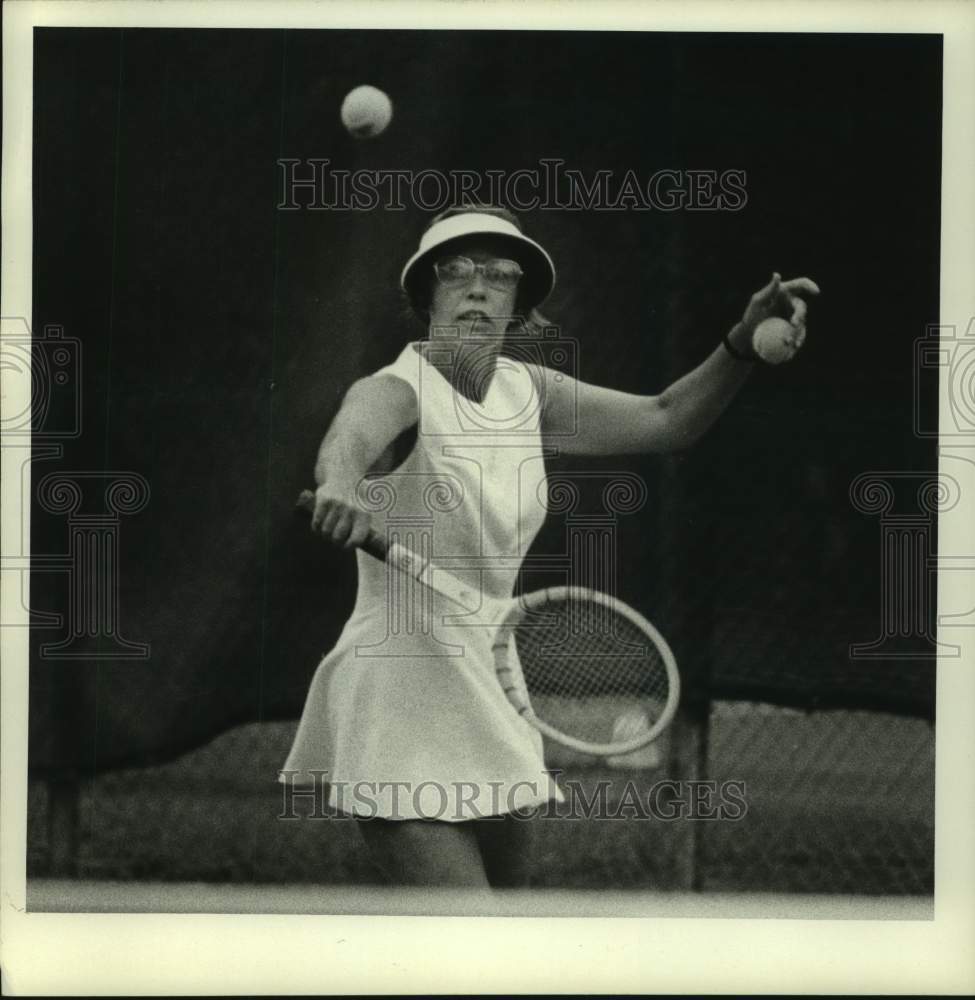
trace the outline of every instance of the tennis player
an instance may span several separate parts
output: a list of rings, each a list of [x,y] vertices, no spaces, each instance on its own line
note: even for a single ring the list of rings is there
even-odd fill
[[[519,568],[545,517],[545,445],[579,455],[665,452],[685,448],[702,435],[722,413],[755,366],[751,338],[756,325],[771,314],[790,319],[796,347],[805,339],[806,301],[819,290],[809,278],[782,281],[778,275],[752,297],[742,317],[703,363],[658,395],[638,395],[590,385],[501,349],[542,320],[537,311],[556,283],[555,266],[544,248],[525,235],[515,215],[494,206],[447,210],[432,221],[402,271],[401,284],[413,310],[427,328],[426,339],[407,345],[391,365],[352,384],[322,443],[315,469],[317,488],[311,530],[329,542],[347,549],[362,544],[370,530],[416,531],[404,540],[482,592],[507,599],[512,595]],[[563,795],[544,766],[541,738],[512,708],[494,676],[490,629],[464,626],[456,608],[359,550],[357,603],[335,647],[325,656],[315,673],[285,772],[328,771],[330,806],[360,819],[359,828],[376,862],[395,884],[487,886],[524,885],[533,808]],[[411,429],[416,437],[405,459],[396,464],[395,445]]]

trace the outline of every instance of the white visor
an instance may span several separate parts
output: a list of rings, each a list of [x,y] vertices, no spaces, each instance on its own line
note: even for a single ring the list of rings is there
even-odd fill
[[[401,288],[410,293],[410,285],[426,262],[432,267],[434,252],[448,242],[464,237],[476,235],[502,236],[517,243],[517,256],[525,269],[525,281],[529,289],[530,306],[535,307],[546,299],[554,287],[556,276],[553,262],[545,250],[537,243],[526,236],[512,223],[496,216],[474,211],[449,217],[433,225],[422,235],[418,249],[407,262],[401,273]]]

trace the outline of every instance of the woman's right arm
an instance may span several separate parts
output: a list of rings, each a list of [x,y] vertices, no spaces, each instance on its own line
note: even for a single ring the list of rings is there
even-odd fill
[[[320,446],[315,468],[316,491],[312,530],[333,544],[348,548],[362,544],[370,530],[370,515],[358,506],[355,499],[358,484],[401,433],[417,423],[418,413],[416,396],[413,389],[401,379],[389,374],[362,378],[350,387]]]

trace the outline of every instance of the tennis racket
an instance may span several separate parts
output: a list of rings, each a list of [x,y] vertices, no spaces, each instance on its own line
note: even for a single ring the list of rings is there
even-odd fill
[[[673,718],[678,702],[680,685],[675,656],[662,636],[643,616],[619,600],[587,588],[560,586],[547,588],[506,600],[495,598],[471,587],[399,543],[391,544],[373,530],[361,548],[467,611],[473,624],[494,625],[493,651],[496,677],[513,708],[529,724],[555,742],[596,757],[624,755],[648,745],[662,733]],[[305,489],[298,500],[297,509],[311,515],[315,505],[314,493]]]

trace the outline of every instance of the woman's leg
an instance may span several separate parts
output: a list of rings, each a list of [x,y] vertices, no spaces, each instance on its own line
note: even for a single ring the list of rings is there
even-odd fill
[[[531,848],[534,836],[536,820],[532,812],[525,811],[502,816],[480,819],[472,822],[479,846],[485,872],[490,885],[495,888],[517,888],[527,886],[531,861]]]
[[[481,850],[471,822],[451,823],[433,820],[387,820],[376,818],[358,821],[358,826],[374,860],[395,885],[459,886],[489,888],[489,883],[481,856]]]

